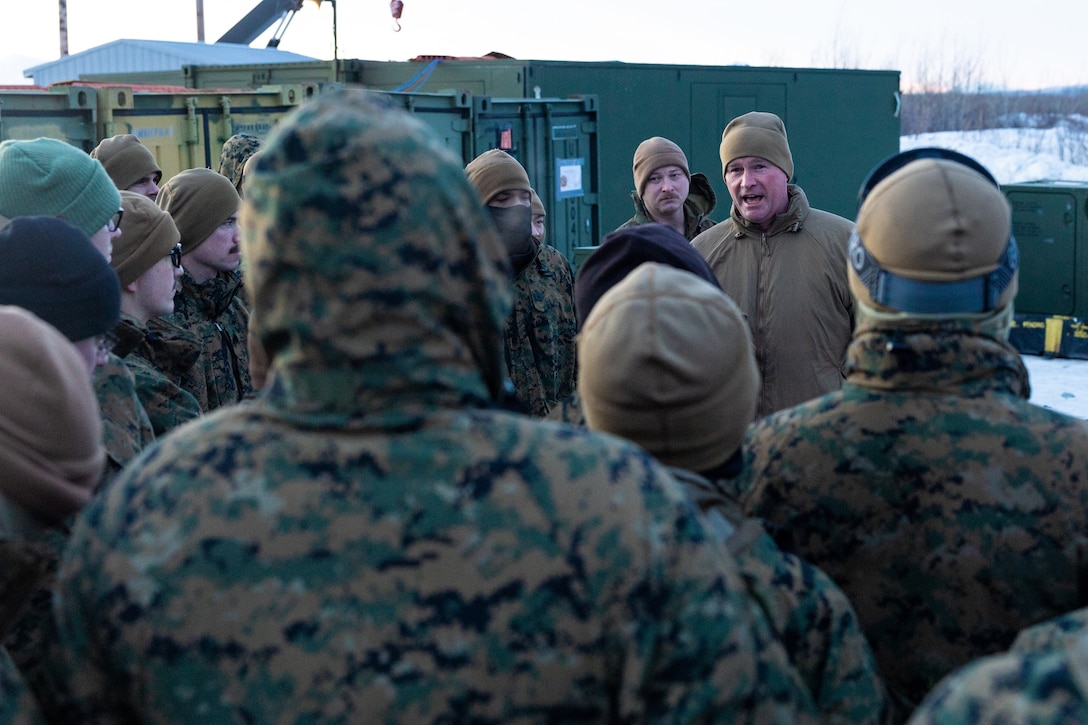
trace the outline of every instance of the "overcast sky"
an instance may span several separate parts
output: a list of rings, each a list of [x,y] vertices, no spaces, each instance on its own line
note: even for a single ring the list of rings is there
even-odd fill
[[[914,0],[892,3],[881,0],[777,0],[773,2],[735,3],[724,0],[594,0],[590,2],[575,0],[406,0],[400,32],[394,32],[387,0],[339,0],[336,13],[338,57],[377,60],[405,60],[420,55],[478,56],[494,50],[521,59],[562,60],[611,60],[672,64],[901,69],[904,89],[918,81],[940,81],[956,74],[1000,86],[1022,89],[1088,83],[1088,53],[1084,36],[1084,0],[1036,0],[1028,5],[979,0]],[[74,53],[121,38],[197,41],[198,0],[67,0],[69,53]],[[17,13],[0,24],[0,84],[26,83],[23,69],[61,57],[57,0],[19,2]],[[306,0],[285,31],[279,48],[325,60],[333,57],[333,4]],[[203,0],[204,41],[212,43],[256,5],[258,0]],[[273,28],[253,45],[263,48]]]

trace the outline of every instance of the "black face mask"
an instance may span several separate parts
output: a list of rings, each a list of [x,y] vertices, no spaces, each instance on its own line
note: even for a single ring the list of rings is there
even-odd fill
[[[529,265],[536,256],[537,248],[531,232],[531,210],[529,206],[518,205],[509,207],[487,206],[496,227],[501,242],[516,274]]]

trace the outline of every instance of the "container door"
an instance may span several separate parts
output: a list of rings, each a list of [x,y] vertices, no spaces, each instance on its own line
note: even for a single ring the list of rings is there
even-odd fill
[[[380,92],[390,98],[393,103],[411,113],[439,136],[447,147],[466,165],[473,157],[472,152],[473,146],[471,133],[473,107],[471,95],[463,92],[446,94],[406,93],[400,92]]]
[[[1015,302],[1016,313],[1048,315],[1076,315],[1076,228],[1077,206],[1075,195],[1058,191],[1009,190],[1005,193],[1012,207],[1012,230],[1019,247],[1021,258],[1018,293]]]
[[[712,217],[719,222],[727,219],[731,208],[731,199],[722,177],[722,164],[718,153],[721,136],[726,124],[736,117],[752,111],[773,112],[781,118],[786,119],[786,87],[780,84],[716,83],[695,82],[691,84],[690,138],[699,142],[691,144],[687,151],[691,172],[700,171],[706,175],[717,195],[717,203]]]
[[[475,98],[474,157],[492,148],[499,148],[511,154],[526,168],[532,184],[546,208],[546,241],[560,251],[574,265],[576,248],[597,245],[599,238],[597,136],[597,101],[594,95],[576,99],[500,99],[481,97]]]

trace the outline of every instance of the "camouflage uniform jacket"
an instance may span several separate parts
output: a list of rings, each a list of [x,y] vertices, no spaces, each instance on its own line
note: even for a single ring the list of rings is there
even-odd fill
[[[1020,629],[1087,604],[1085,538],[1088,527],[1088,423],[1028,403],[1028,376],[1019,355],[1007,344],[971,330],[968,323],[949,323],[944,327],[884,329],[878,324],[860,326],[849,350],[848,379],[842,390],[756,422],[747,435],[752,485],[744,506],[749,515],[764,517],[794,537],[795,551],[829,574],[851,598],[891,692],[911,709],[942,676],[975,658],[1007,648]]]
[[[548,412],[546,419],[578,426],[585,426],[586,424],[578,389],[576,388],[571,394],[556,403]]]
[[[514,310],[507,323],[505,335],[505,352],[509,375],[518,398],[533,416],[544,417],[560,401],[574,391],[577,376],[575,336],[578,328],[573,299],[573,276],[568,260],[557,250],[548,244],[539,244],[536,258],[514,278]]]
[[[1029,654],[1013,652],[982,658],[950,675],[934,689],[910,719],[909,725],[961,725],[965,723],[984,725],[1078,725],[1088,722],[1088,635],[1081,635],[1050,650]]]
[[[110,353],[106,364],[96,369],[93,382],[103,421],[103,436],[107,457],[107,464],[102,483],[112,480],[123,467],[136,457],[155,440],[155,433],[150,420],[137,394],[135,380],[130,370],[116,354]]]
[[[750,601],[729,554],[708,536],[700,518],[666,471],[636,447],[618,439],[495,409],[505,381],[500,334],[512,303],[505,254],[456,157],[415,117],[348,91],[322,94],[294,111],[274,129],[251,176],[241,219],[259,338],[271,354],[270,378],[261,395],[192,422],[162,439],[80,513],[61,567],[55,608],[58,637],[49,649],[50,683],[68,695],[66,722],[136,721],[154,723],[622,722],[816,723],[811,697]]]
[[[738,504],[717,484],[691,471],[673,467],[671,471],[707,518],[711,528],[724,542],[735,557],[750,594],[759,605],[798,671],[807,684],[826,723],[838,725],[879,725],[891,722],[893,714],[886,690],[868,643],[847,597],[823,572],[796,556],[781,550],[759,521],[744,517]]]
[[[0,721],[8,725],[44,725],[45,721],[39,705],[31,689],[25,681],[22,675],[4,648],[0,646]]]
[[[1026,628],[1019,633],[1010,648],[1010,652],[1025,653],[1037,653],[1061,647],[1088,632],[1088,608],[1081,608],[1042,623]]]
[[[151,330],[139,325],[134,319],[124,315],[114,332],[120,341],[114,351],[122,355],[135,380],[137,394],[152,424],[156,436],[162,436],[174,428],[199,416],[202,412],[197,400],[177,383],[196,363],[201,351],[200,342],[188,332],[164,323]],[[174,334],[169,336],[172,327]]]
[[[28,686],[43,679],[43,631],[48,625],[51,609],[51,594],[61,553],[67,539],[67,528],[45,525],[36,517],[13,505],[0,494],[0,723],[41,722],[37,702]]]
[[[766,232],[742,219],[734,206],[729,218],[695,238],[691,245],[704,256],[725,292],[736,302],[745,315],[752,335],[761,382],[756,414],[758,418],[838,389],[843,382],[845,353],[850,341],[854,322],[853,301],[848,285],[846,256],[853,223],[841,217],[811,208],[803,191],[793,184],[788,186],[789,206],[786,212],[778,216]]]
[[[249,313],[239,294],[243,283],[239,273],[225,274],[200,284],[186,271],[181,280],[181,290],[175,298],[175,312],[171,315],[150,321],[149,329],[173,336],[172,324],[196,335],[203,347],[198,362],[180,377],[179,384],[196,398],[203,412],[238,402],[252,392],[248,363],[247,333]]]
[[[704,174],[698,172],[691,175],[688,198],[684,202],[685,236],[689,241],[694,239],[698,234],[711,228],[717,224],[709,217],[716,205],[716,194]],[[635,215],[620,226],[617,230],[654,222],[637,191],[632,191],[631,196],[635,209]]]

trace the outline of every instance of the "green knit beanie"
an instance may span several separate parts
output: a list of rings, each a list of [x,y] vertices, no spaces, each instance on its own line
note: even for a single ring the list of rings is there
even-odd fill
[[[125,190],[139,182],[148,175],[154,175],[156,185],[161,180],[162,172],[150,150],[134,134],[122,134],[101,141],[97,147],[91,151],[90,156],[97,159],[101,162],[118,189]]]
[[[783,171],[790,180],[794,175],[794,165],[783,122],[778,116],[772,113],[753,111],[733,119],[724,129],[720,147],[720,156],[724,173],[725,169],[732,160],[745,157],[759,157],[765,159]]]
[[[231,180],[209,168],[197,168],[183,171],[169,179],[162,187],[155,203],[171,215],[180,234],[184,252],[188,254],[197,248],[225,221],[239,210],[240,198]]]
[[[0,215],[12,218],[20,216],[55,216],[66,220],[91,237],[98,232],[120,208],[120,195],[114,183],[100,162],[79,149],[65,142],[48,138],[38,138],[33,140],[8,140],[0,143]]]

